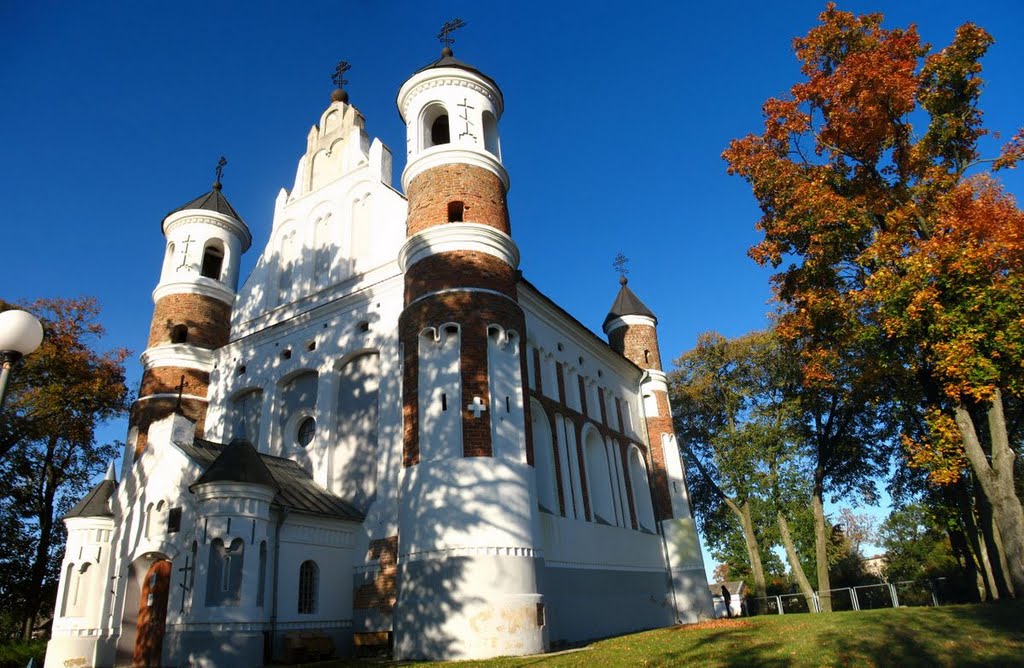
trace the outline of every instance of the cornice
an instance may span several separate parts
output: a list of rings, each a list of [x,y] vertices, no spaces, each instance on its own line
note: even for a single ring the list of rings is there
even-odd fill
[[[398,258],[399,266],[403,273],[419,261],[437,254],[454,251],[474,251],[484,253],[500,259],[514,269],[518,268],[520,257],[518,247],[509,235],[493,227],[477,223],[447,223],[423,230],[408,238],[400,250]]]
[[[165,236],[177,228],[187,224],[205,224],[217,227],[237,236],[242,240],[242,252],[246,252],[251,245],[252,239],[251,233],[245,224],[227,215],[203,209],[187,209],[168,215],[162,225]]]
[[[196,369],[204,371],[209,371],[213,369],[215,356],[212,350],[201,348],[188,344],[168,344],[147,349],[139,357],[145,370],[160,367],[171,367]]]
[[[201,276],[196,276],[190,281],[176,281],[157,285],[152,294],[154,303],[167,296],[178,294],[195,294],[216,299],[230,306],[234,306],[236,293],[219,281]]]
[[[503,165],[497,157],[487,151],[463,148],[456,144],[442,144],[424,150],[411,159],[402,173],[402,186],[404,191],[408,192],[409,186],[415,177],[432,168],[453,164],[461,164],[473,166],[484,169],[493,173],[501,180],[507,193],[510,186],[509,176]]]
[[[445,68],[433,68],[416,73],[405,82],[399,92],[397,102],[403,121],[408,121],[408,113],[413,99],[426,90],[441,86],[453,86],[469,88],[485,96],[494,105],[496,118],[500,119],[503,112],[503,96],[493,85],[481,76],[460,68],[447,67]]]
[[[656,327],[656,320],[648,316],[638,315],[631,315],[627,314],[614,318],[603,325],[603,329],[606,334],[610,334],[613,330],[630,325],[644,325]]]

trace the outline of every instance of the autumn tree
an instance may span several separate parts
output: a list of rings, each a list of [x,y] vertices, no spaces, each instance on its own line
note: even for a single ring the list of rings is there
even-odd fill
[[[17,565],[0,575],[5,608],[16,612],[23,637],[31,637],[34,622],[42,605],[55,597],[59,553],[64,541],[63,528],[57,520],[87,489],[90,483],[119,452],[117,445],[96,442],[96,429],[106,421],[125,414],[130,404],[123,363],[129,353],[122,349],[101,353],[94,349],[104,330],[97,320],[100,309],[93,299],[43,299],[21,306],[42,320],[46,337],[38,350],[24,359],[16,373],[12,375],[0,430],[0,441],[9,446],[0,463],[0,482],[5,492],[0,504],[0,523],[15,542],[3,541],[0,563]],[[0,311],[14,306],[0,302]]]
[[[972,23],[960,26],[950,46],[936,52],[921,41],[915,27],[883,29],[881,14],[856,16],[829,5],[820,17],[821,24],[793,43],[805,79],[793,86],[788,97],[765,102],[765,132],[733,141],[724,154],[731,172],[749,181],[763,213],[758,225],[765,238],[750,251],[758,263],[784,268],[772,279],[781,308],[779,331],[800,345],[805,379],[826,388],[837,385],[835,371],[852,359],[864,382],[912,382],[925,400],[926,437],[906,443],[919,458],[965,458],[979,481],[1001,538],[1013,588],[1024,593],[1024,518],[1014,479],[1015,450],[1007,429],[1006,402],[1020,397],[1024,346],[1024,300],[1020,270],[1024,255],[1024,220],[1015,204],[985,172],[1011,167],[1024,155],[1024,133],[1018,133],[997,157],[983,158],[978,142],[987,134],[979,108],[981,60],[993,38]],[[879,396],[899,396],[889,388],[875,392]]]

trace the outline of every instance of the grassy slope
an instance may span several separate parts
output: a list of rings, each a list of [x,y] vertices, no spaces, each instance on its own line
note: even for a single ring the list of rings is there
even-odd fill
[[[813,615],[767,616],[741,620],[724,620],[691,627],[655,630],[596,642],[584,650],[546,656],[523,657],[477,662],[414,665],[501,668],[516,666],[566,667],[571,666],[697,666],[720,667],[751,666],[786,668],[829,666],[1024,666],[1024,600],[1001,604],[892,609]],[[329,666],[353,666],[357,663],[333,662]]]

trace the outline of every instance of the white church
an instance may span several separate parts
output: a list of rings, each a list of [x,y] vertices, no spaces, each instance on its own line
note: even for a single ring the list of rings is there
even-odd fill
[[[392,153],[365,131],[365,120],[340,87],[308,135],[293,186],[276,197],[271,234],[248,279],[239,287],[240,259],[253,243],[249,229],[223,194],[219,178],[210,192],[169,213],[161,224],[166,243],[138,400],[133,409],[124,460],[64,518],[68,533],[47,666],[247,666],[385,651],[399,659],[454,659],[536,654],[591,639],[711,617],[711,600],[673,428],[656,333],[657,318],[622,281],[599,338],[522,276],[506,203],[509,177],[502,163],[499,127],[504,101],[497,83],[444,48],[441,58],[409,76],[396,99],[407,133],[407,157],[400,184],[392,183]]]

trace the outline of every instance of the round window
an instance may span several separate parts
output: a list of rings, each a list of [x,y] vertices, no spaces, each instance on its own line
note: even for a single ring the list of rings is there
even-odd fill
[[[314,438],[316,425],[314,417],[305,417],[299,424],[297,432],[297,440],[300,445],[305,446],[309,445]]]

